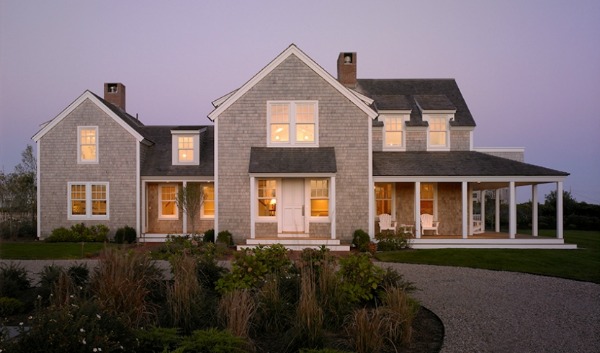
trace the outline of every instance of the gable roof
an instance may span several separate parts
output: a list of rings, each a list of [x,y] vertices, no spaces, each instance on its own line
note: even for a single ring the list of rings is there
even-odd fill
[[[337,169],[334,147],[305,148],[299,147],[292,148],[284,147],[275,148],[273,147],[251,147],[250,161],[249,166],[249,173],[335,173]]]
[[[449,122],[453,126],[476,127],[474,120],[455,80],[451,79],[357,79],[356,91],[374,99],[373,107],[380,112],[384,110],[411,110],[411,118],[407,125],[412,126],[427,126],[422,117],[422,110],[456,110],[453,121]]]
[[[213,122],[217,117],[265,77],[291,55],[294,55],[348,99],[373,119],[377,117],[377,113],[372,109],[368,105],[349,89],[344,86],[314,61],[303,52],[295,45],[292,44],[242,86],[238,89],[214,101],[215,109],[207,117]]]
[[[103,111],[116,122],[120,125],[140,142],[144,141],[144,136],[142,132],[143,124],[125,112],[110,103],[99,97],[90,91],[88,89],[52,120],[44,125],[32,138],[36,143],[49,131],[57,125],[74,110],[85,101],[89,100]]]

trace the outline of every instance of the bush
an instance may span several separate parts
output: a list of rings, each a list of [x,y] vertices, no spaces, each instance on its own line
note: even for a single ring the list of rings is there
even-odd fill
[[[205,232],[204,231],[203,241],[207,243],[210,242],[210,243],[214,243],[215,241],[215,233],[214,229],[210,229]]]
[[[48,242],[102,242],[107,241],[108,237],[109,229],[106,225],[100,224],[87,227],[82,223],[73,225],[70,229],[63,227],[56,228],[52,231],[50,236],[45,240]]]
[[[5,263],[0,264],[0,297],[8,297],[17,298],[21,296],[23,292],[30,288],[31,284],[28,278],[26,269],[22,266],[16,264],[12,262],[7,264]]]
[[[4,317],[12,315],[21,312],[25,304],[19,300],[14,298],[4,297],[0,297],[0,317]]]
[[[409,235],[400,231],[396,232],[390,231],[384,231],[376,234],[375,238],[378,240],[377,247],[379,251],[391,251],[404,249],[408,247],[409,243]]]
[[[131,244],[136,242],[137,238],[136,230],[134,228],[127,226],[120,228],[116,231],[114,241],[119,244],[128,243],[126,244]]]
[[[182,340],[181,336],[178,335],[177,328],[170,328],[155,327],[148,329],[140,329],[135,331],[135,338],[138,343],[135,352],[154,352],[158,353],[163,352],[170,352],[176,348]]]
[[[233,246],[234,244],[232,235],[229,231],[225,230],[218,233],[217,239],[217,243],[219,243],[223,244],[227,246]]]
[[[228,332],[218,330],[213,328],[213,329],[194,331],[191,336],[185,337],[181,343],[180,347],[171,353],[197,352],[204,353],[217,353],[221,352],[236,353],[241,353],[248,352],[247,348],[247,343],[241,338],[235,336]]]
[[[385,271],[379,267],[374,265],[366,254],[352,255],[345,258],[340,259],[340,268],[338,275],[342,282],[341,287],[348,301],[352,303],[366,302],[374,299],[378,288],[384,276]]]
[[[353,234],[353,236],[352,245],[361,252],[367,252],[370,241],[370,237],[369,237],[368,233],[361,229],[357,229]]]

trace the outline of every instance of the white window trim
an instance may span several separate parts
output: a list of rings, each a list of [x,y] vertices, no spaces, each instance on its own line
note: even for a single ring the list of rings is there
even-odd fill
[[[450,126],[449,122],[454,116],[453,114],[443,113],[428,113],[423,116],[423,120],[428,122],[427,133],[426,137],[427,139],[427,151],[450,151]],[[430,125],[429,123],[431,118],[445,118],[446,126],[446,130],[445,128],[446,134],[445,145],[431,145],[430,140]]]
[[[332,201],[332,178],[326,177],[316,177],[312,178],[305,178],[305,217],[308,221],[308,223],[331,223],[331,215],[333,214]],[[325,179],[328,181],[328,216],[312,216],[311,189],[311,180],[322,180]],[[308,232],[308,224],[306,228],[306,232]]]
[[[98,126],[77,126],[77,164],[99,164],[99,141],[98,130],[99,132]],[[81,130],[95,130],[96,146],[96,156],[95,160],[83,160],[81,153]]]
[[[108,182],[68,182],[67,213],[67,220],[110,220],[110,190]],[[92,215],[92,185],[104,185],[106,188],[106,215]],[[86,215],[72,215],[72,198],[71,194],[73,185],[84,185],[86,194],[85,200],[86,202]]]
[[[267,147],[319,147],[319,108],[318,101],[306,100],[307,101],[300,100],[298,101],[267,101]],[[313,104],[315,108],[315,122],[314,141],[310,142],[306,142],[296,141],[296,104],[308,104]],[[289,119],[289,142],[271,142],[271,107],[275,104],[288,104],[290,116]]]
[[[275,178],[261,177],[255,179],[255,183],[254,187],[255,195],[254,200],[251,201],[256,205],[259,199],[259,181],[268,180],[275,180],[276,184],[275,192],[276,194],[275,199],[276,201],[275,206],[276,208],[278,203],[280,205],[281,200],[280,196],[282,193],[281,184],[282,186],[281,178]],[[255,215],[256,219],[255,219],[257,223],[277,223],[280,216],[280,212],[277,212],[277,208],[274,216],[260,216],[258,208],[259,207],[255,206]]]
[[[438,184],[440,183],[436,182],[425,181],[420,183],[420,185],[425,184],[433,184],[433,216],[435,221],[439,220],[438,219]],[[420,193],[421,197],[419,201],[423,200],[422,195],[422,193]],[[422,208],[421,211],[422,213]]]
[[[396,183],[394,182],[376,182],[373,184],[392,184],[391,197],[391,215],[393,220],[396,220]],[[377,197],[375,192],[374,191],[375,211],[375,219],[379,221],[379,218],[377,212]]]
[[[386,115],[382,118],[384,122],[382,144],[383,142],[382,150],[387,151],[406,151],[406,123],[409,119],[411,115],[405,114],[389,114],[391,115]],[[402,145],[398,146],[388,146],[386,143],[386,136],[387,138],[386,132],[387,132],[386,128],[387,118],[400,118],[401,122],[402,130],[401,129],[402,137]]]
[[[175,209],[175,215],[171,216],[168,215],[166,216],[163,215],[162,202],[162,188],[165,187],[170,187],[175,186],[175,192],[176,198],[179,191],[179,185],[177,184],[160,184],[158,190],[158,219],[161,220],[178,220],[179,218],[179,208],[176,204]]]
[[[199,135],[199,131],[195,131],[185,130],[181,131],[177,130],[171,130],[172,136],[172,165],[199,165],[200,160]],[[179,137],[193,137],[193,146],[194,160],[189,162],[179,160],[179,147],[178,143]]]
[[[203,219],[215,219],[214,214],[212,215],[205,215],[204,212],[204,208],[206,200],[204,195],[204,197],[200,212],[200,218]],[[207,187],[212,186],[213,188],[213,204],[214,202],[214,184],[206,184],[201,186],[204,193],[204,187]]]

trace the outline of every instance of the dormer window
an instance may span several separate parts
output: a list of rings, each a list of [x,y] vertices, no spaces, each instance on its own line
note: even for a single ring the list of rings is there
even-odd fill
[[[288,146],[314,146],[318,145],[318,105],[316,101],[287,101],[283,102],[268,102],[268,126],[267,137],[269,146],[279,146],[283,147]]]
[[[199,131],[195,130],[177,131],[172,129],[172,165],[199,165]]]
[[[404,114],[396,114],[392,115],[386,115],[383,117],[384,125],[383,144],[384,150],[404,150],[405,146],[405,122],[408,120],[409,116]]]
[[[427,133],[428,149],[447,150],[450,148],[449,137],[449,121],[453,115],[447,114],[429,114],[424,116],[424,120],[428,122],[428,131]]]

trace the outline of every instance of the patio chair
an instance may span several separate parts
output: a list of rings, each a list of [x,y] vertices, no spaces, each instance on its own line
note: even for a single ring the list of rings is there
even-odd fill
[[[420,216],[421,222],[421,235],[424,235],[425,230],[426,231],[434,231],[434,235],[438,235],[438,231],[439,221],[435,221],[433,220],[433,216],[429,214],[423,214]]]
[[[384,231],[385,230],[391,230],[395,232],[396,230],[396,221],[392,221],[392,219],[391,215],[387,214],[380,214],[379,217],[379,224],[380,232]]]

